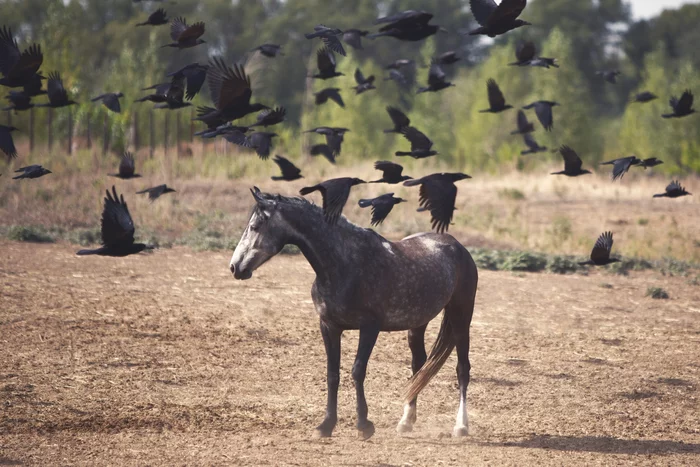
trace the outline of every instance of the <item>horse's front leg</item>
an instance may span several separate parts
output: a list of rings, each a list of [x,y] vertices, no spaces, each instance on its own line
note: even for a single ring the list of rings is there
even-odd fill
[[[340,375],[341,336],[343,331],[334,326],[321,320],[320,326],[327,357],[327,387],[328,389],[326,414],[322,423],[316,429],[314,434],[318,437],[330,437],[337,422],[337,399]]]
[[[352,370],[352,376],[356,387],[357,407],[357,427],[359,436],[365,440],[369,438],[374,434],[375,430],[373,423],[367,419],[368,411],[364,390],[364,383],[368,362],[379,333],[379,326],[368,326],[360,328],[360,332],[358,349],[355,361]]]

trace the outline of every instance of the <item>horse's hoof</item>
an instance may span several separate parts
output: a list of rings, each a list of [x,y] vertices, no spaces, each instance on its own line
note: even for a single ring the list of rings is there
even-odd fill
[[[329,438],[330,438],[332,434],[332,430],[326,430],[319,427],[314,430],[313,437],[314,439]]]
[[[399,423],[396,429],[398,433],[407,433],[412,432],[413,428],[413,424],[403,423]]]
[[[462,427],[455,427],[453,430],[453,437],[464,437],[468,436],[469,432],[468,427],[464,426],[460,426]]]
[[[364,441],[372,437],[375,432],[375,428],[373,423],[371,421],[367,421],[365,425],[361,426],[363,427],[358,426],[358,437]]]

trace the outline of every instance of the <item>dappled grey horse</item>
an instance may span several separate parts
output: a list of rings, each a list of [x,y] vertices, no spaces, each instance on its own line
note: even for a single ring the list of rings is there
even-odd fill
[[[301,198],[291,198],[263,193],[256,188],[252,192],[256,202],[247,226],[232,256],[230,268],[236,279],[250,279],[255,270],[289,244],[296,245],[308,260],[317,275],[311,291],[313,301],[320,318],[320,325],[327,356],[327,405],[325,419],[316,429],[317,436],[330,437],[337,421],[337,399],[339,380],[342,330],[360,329],[359,344],[352,372],[357,398],[357,427],[362,438],[367,439],[374,433],[374,424],[368,420],[364,386],[367,364],[380,331],[408,330],[408,343],[412,353],[413,377],[407,390],[403,417],[396,428],[400,432],[410,432],[416,420],[416,401],[419,393],[445,362],[456,346],[458,359],[457,368],[460,402],[453,434],[458,437],[468,434],[466,395],[470,372],[469,353],[469,332],[477,286],[477,269],[468,251],[450,235],[430,233],[413,235],[395,243],[387,240],[372,230],[361,228],[341,218],[335,226],[325,223],[322,209]],[[445,309],[439,332],[428,359],[425,352],[424,335],[427,323]]]

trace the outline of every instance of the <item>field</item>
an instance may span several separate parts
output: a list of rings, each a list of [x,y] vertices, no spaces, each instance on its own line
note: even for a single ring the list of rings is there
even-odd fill
[[[354,427],[354,393],[349,372],[358,335],[352,331],[344,336],[338,428],[330,440],[313,440],[310,433],[322,416],[325,399],[325,356],[309,294],[313,272],[301,256],[279,256],[263,267],[249,282],[234,281],[227,267],[231,251],[197,252],[182,246],[124,259],[74,256],[75,245],[0,241],[0,336],[0,465],[527,465],[696,465],[700,456],[699,399],[700,287],[687,277],[670,276],[651,271],[624,276],[601,272],[584,275],[521,274],[482,271],[472,332],[472,382],[468,390],[471,436],[462,441],[450,438],[457,402],[454,356],[420,396],[415,432],[401,437],[393,431],[402,411],[400,394],[409,375],[410,357],[403,333],[382,334],[370,362],[366,385],[371,416],[378,433],[366,443],[357,439]],[[660,301],[645,296],[649,287],[663,288],[671,297]],[[429,341],[435,335],[437,322],[428,327]]]

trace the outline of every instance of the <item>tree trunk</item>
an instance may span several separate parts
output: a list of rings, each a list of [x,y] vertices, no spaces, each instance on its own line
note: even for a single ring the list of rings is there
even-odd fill
[[[149,116],[149,141],[150,147],[149,156],[151,159],[154,157],[155,145],[155,134],[154,117],[154,113],[153,109],[150,109]]]
[[[163,144],[164,148],[164,156],[167,156],[168,145],[169,133],[168,135],[169,112],[166,110],[164,110],[164,140]]]
[[[86,130],[87,144],[87,148],[90,152],[92,148],[92,144],[91,123],[91,117],[90,112],[86,112]]]
[[[106,112],[104,113],[103,122],[103,156],[106,156],[108,152],[109,148],[109,137],[110,137],[109,133],[108,116]]]
[[[50,106],[48,109],[48,118],[47,122],[48,128],[48,149],[50,152],[53,144],[53,110]]]
[[[29,132],[30,148],[30,153],[32,153],[34,149],[34,143],[35,145],[34,136],[34,108],[30,108]]]
[[[72,156],[73,142],[73,119],[72,106],[69,106],[68,111],[68,154]]]

